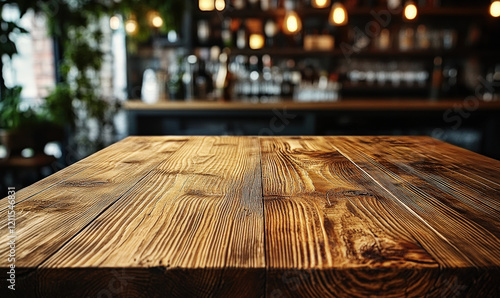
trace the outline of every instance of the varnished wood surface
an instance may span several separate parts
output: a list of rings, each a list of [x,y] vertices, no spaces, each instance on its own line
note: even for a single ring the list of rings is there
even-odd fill
[[[164,297],[216,296],[221,297],[360,297],[373,296],[396,297],[498,297],[500,293],[500,162],[427,137],[130,137],[16,193],[16,296],[65,297]],[[0,201],[1,236],[7,235],[8,204],[6,199]],[[0,250],[0,271],[7,272],[9,247],[5,243]],[[1,298],[12,294],[4,278],[0,290]]]
[[[490,102],[485,102],[474,99],[459,99],[432,101],[427,99],[415,100],[411,99],[391,100],[354,100],[343,100],[336,102],[296,102],[289,100],[273,103],[262,103],[258,104],[245,102],[224,102],[196,100],[190,101],[162,101],[152,104],[147,104],[139,100],[129,100],[124,103],[124,108],[128,110],[146,110],[159,111],[164,110],[168,111],[213,110],[271,110],[275,109],[298,110],[390,110],[422,110],[426,111],[439,110],[463,111],[484,110],[500,110],[500,101]]]

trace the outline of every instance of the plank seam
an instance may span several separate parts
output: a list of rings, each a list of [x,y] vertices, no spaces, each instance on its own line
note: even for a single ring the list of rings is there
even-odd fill
[[[383,185],[375,179],[367,172],[358,165],[349,157],[340,150],[334,145],[330,143],[338,152],[346,158],[378,185],[398,202],[414,216],[423,223],[435,233],[436,235],[447,243],[461,255],[471,264],[475,266],[474,262],[473,262],[460,250],[443,235],[433,227],[426,221],[408,206],[400,200],[390,191]]]
[[[267,297],[268,271],[267,249],[266,232],[266,210],[265,206],[264,185],[263,178],[262,155],[262,145],[261,143],[262,137],[258,137],[259,153],[259,161],[261,185],[261,196],[262,204],[263,226],[263,232],[262,230],[263,235],[264,257],[264,297]]]

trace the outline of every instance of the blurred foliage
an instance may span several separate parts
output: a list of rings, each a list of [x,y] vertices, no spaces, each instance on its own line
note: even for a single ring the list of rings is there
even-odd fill
[[[156,0],[145,1],[135,0],[122,0],[113,7],[114,12],[122,14],[125,20],[133,17],[137,20],[138,26],[137,34],[130,36],[130,39],[138,41],[144,41],[148,39],[153,31],[149,23],[148,14],[152,11],[157,11],[163,20],[163,25],[158,29],[160,33],[166,33],[172,30],[178,31],[181,27],[183,14],[186,8],[186,1],[180,1],[172,0],[168,1]]]
[[[47,98],[46,98],[44,107],[43,108],[44,117],[50,122],[57,125],[62,127],[68,125],[73,129],[75,125],[74,119],[76,118],[75,112],[72,105],[72,101],[75,96],[72,89],[65,83],[59,83]]]
[[[58,42],[61,51],[60,71],[60,82],[47,98],[45,105],[38,111],[29,110],[23,111],[19,110],[21,88],[5,89],[4,85],[1,90],[2,104],[0,126],[10,128],[37,123],[41,121],[48,121],[57,125],[70,127],[76,135],[88,136],[90,129],[88,123],[93,121],[99,130],[97,138],[93,141],[81,139],[75,143],[83,143],[92,152],[105,146],[104,132],[113,129],[113,117],[120,105],[115,101],[103,98],[101,92],[99,75],[105,54],[102,50],[103,34],[100,22],[116,14],[121,14],[125,20],[134,16],[138,23],[138,31],[136,35],[129,37],[130,40],[139,41],[147,40],[155,30],[165,33],[171,30],[178,30],[181,26],[183,13],[187,5],[185,1],[173,0],[152,0],[146,1],[129,0],[0,0],[0,52],[0,56],[7,55],[11,58],[17,53],[16,45],[12,39],[12,33],[27,33],[15,22],[3,20],[1,12],[5,5],[17,5],[21,17],[31,9],[36,13],[46,16],[48,33]],[[163,27],[152,30],[147,16],[153,11],[159,13],[163,20]],[[0,61],[0,72],[3,65]]]
[[[29,113],[22,112],[20,108],[21,99],[20,95],[23,88],[17,86],[13,88],[6,88],[2,95],[3,99],[0,103],[0,128],[9,129],[16,129],[24,124],[23,122],[27,121],[30,117],[29,118]]]
[[[72,113],[72,107],[68,107],[73,96],[70,89],[61,84],[56,87],[54,92],[47,98],[44,104],[38,107],[33,107],[26,104],[23,108],[21,96],[22,87],[18,86],[5,89],[3,99],[0,103],[0,128],[7,130],[27,129],[31,127],[38,127],[45,124],[52,124],[61,127],[72,123],[74,118],[74,113]]]

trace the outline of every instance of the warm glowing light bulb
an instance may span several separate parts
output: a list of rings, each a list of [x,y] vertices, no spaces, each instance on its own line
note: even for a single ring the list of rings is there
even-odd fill
[[[158,15],[152,18],[151,22],[154,27],[159,28],[163,25],[163,19]]]
[[[112,30],[116,30],[119,29],[120,25],[121,21],[120,23],[120,19],[119,17],[115,15],[110,18],[110,27]]]
[[[137,21],[133,19],[130,19],[126,21],[125,25],[125,29],[127,33],[132,35],[136,33],[137,33],[138,27]]]
[[[407,20],[412,20],[416,18],[417,14],[417,8],[413,2],[411,1],[409,1],[406,5],[404,9],[404,15]]]
[[[216,0],[215,3],[215,8],[219,11],[221,11],[225,9],[226,3],[225,5],[225,0]]]
[[[346,25],[348,20],[348,17],[347,12],[345,8],[341,3],[338,2],[333,5],[330,13],[329,22],[332,24],[339,26]]]
[[[264,36],[261,34],[251,34],[249,38],[249,47],[252,49],[260,49],[264,47]]]
[[[490,15],[494,17],[500,17],[500,1],[495,1],[491,3],[490,8]]]
[[[302,27],[302,24],[300,19],[295,11],[288,11],[285,16],[284,22],[284,26],[283,30],[285,34],[294,34],[300,31]]]
[[[202,11],[210,11],[214,10],[215,6],[214,4],[214,0],[199,0],[199,9]]]
[[[324,8],[329,6],[330,4],[330,0],[313,0],[312,2],[312,6],[315,8]]]

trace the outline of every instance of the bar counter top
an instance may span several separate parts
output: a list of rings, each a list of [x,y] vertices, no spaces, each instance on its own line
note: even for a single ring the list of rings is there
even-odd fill
[[[500,290],[500,162],[428,137],[225,137],[162,136],[158,137],[129,137],[102,150],[0,201],[0,234],[14,241],[14,249],[5,240],[0,248],[0,271],[4,272],[0,290],[1,297],[123,297],[360,297],[374,296],[395,297],[499,297]],[[15,292],[9,289],[6,272],[10,271],[12,248],[15,255]]]

